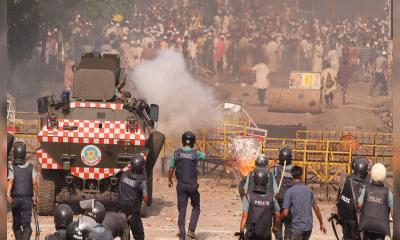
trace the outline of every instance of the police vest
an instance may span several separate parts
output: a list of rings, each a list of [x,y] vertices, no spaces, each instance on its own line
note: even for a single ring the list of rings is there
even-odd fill
[[[340,193],[339,194],[337,202],[338,214],[339,214],[341,218],[349,220],[356,220],[357,217],[356,212],[356,206],[354,201],[357,200],[360,193],[360,188],[365,185],[364,181],[361,179],[357,178],[353,175],[354,176],[346,176],[346,178]],[[353,189],[352,190],[351,185],[353,185]],[[354,197],[353,194],[353,190],[354,192]],[[352,184],[350,182],[351,180]]]
[[[197,164],[198,160],[197,155],[197,150],[185,151],[181,150],[177,150],[174,155],[175,156],[176,170],[176,177],[178,181],[178,182],[188,184],[193,184],[197,183]]]
[[[281,186],[278,193],[277,192],[276,198],[278,202],[283,202],[284,196],[286,192],[289,188],[293,186],[293,182],[291,172],[287,169],[285,169]],[[274,168],[275,172],[275,178],[277,183],[280,183],[281,178],[283,169],[283,166],[278,166]]]
[[[254,192],[250,192],[248,196],[249,196],[249,209],[247,221],[248,229],[253,232],[253,237],[260,239],[267,239],[270,235],[271,237],[272,217],[274,205],[273,200],[273,193],[271,192],[264,194],[259,194]]]
[[[362,210],[361,209],[360,226],[360,230],[377,233],[379,234],[390,235],[389,214],[388,201],[389,189],[382,183],[373,182],[365,187],[365,193]]]
[[[252,171],[249,175],[247,191],[247,193],[249,193],[253,192],[254,186],[254,171]],[[273,185],[273,174],[267,170],[266,169],[264,170],[268,171],[268,177],[267,192],[274,192]]]
[[[101,225],[108,229],[112,232],[112,236],[115,238],[124,234],[124,230],[129,227],[127,223],[124,219],[119,213],[115,212],[106,212],[105,218],[104,219]]]
[[[13,183],[12,192],[12,197],[33,197],[33,184],[32,175],[33,167],[30,163],[26,168],[23,168],[18,165],[13,164],[13,168],[14,176]]]
[[[122,174],[118,188],[119,188],[118,195],[118,202],[122,203],[127,204],[134,207],[134,209],[140,209],[140,206],[142,198],[142,192],[140,188],[141,185],[144,180],[144,178],[143,174],[136,174],[126,172]]]

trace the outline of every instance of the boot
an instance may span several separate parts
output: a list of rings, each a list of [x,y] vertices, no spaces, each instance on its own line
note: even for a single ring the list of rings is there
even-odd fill
[[[22,240],[30,240],[32,233],[32,229],[29,227],[25,227],[27,228],[24,228]]]
[[[18,231],[13,231],[15,236],[15,239],[18,240],[23,240],[23,234],[22,230],[16,230]]]
[[[198,239],[198,237],[195,233],[190,230],[188,230],[187,236],[191,238],[192,239]]]

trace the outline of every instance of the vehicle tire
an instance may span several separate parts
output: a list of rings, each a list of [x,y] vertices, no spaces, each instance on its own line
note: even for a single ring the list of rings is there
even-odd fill
[[[55,181],[54,177],[50,172],[45,170],[41,170],[39,174],[39,180],[38,185],[39,183],[39,202],[37,207],[40,216],[44,216],[53,215],[53,213],[55,206]]]
[[[142,218],[146,218],[147,216],[147,206],[144,201],[143,201],[141,205],[140,212],[141,219]]]
[[[147,203],[148,206],[151,206],[152,202],[153,184],[153,177],[152,179],[153,173],[153,169],[156,162],[163,146],[165,141],[165,135],[157,131],[154,131],[150,136],[146,144],[146,146],[149,150],[149,152],[146,161],[146,169],[147,183],[148,193],[149,199]]]

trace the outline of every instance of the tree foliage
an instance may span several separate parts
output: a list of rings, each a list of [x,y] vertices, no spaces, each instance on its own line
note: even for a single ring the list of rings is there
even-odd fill
[[[31,55],[32,51],[38,37],[39,27],[39,17],[36,11],[37,4],[35,1],[13,0],[7,0],[7,13],[8,33],[7,38],[8,46],[7,44],[9,57],[11,61],[11,64],[28,59]]]
[[[80,15],[80,20],[84,22],[88,22],[92,24],[95,32],[100,32],[105,25],[111,21],[113,15],[120,14],[126,17],[132,13],[134,1],[130,0],[7,0],[8,14],[8,50],[10,58],[14,61],[23,61],[27,59],[32,55],[32,51],[36,43],[47,35],[47,30],[56,28],[63,33],[64,39],[69,39],[72,33],[71,24],[75,19],[77,15]]]

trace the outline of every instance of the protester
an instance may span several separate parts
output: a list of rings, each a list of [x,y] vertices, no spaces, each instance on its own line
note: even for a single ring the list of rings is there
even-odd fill
[[[294,184],[285,194],[283,206],[284,210],[283,209],[282,217],[284,218],[288,216],[290,210],[291,218],[292,218],[291,225],[289,240],[299,240],[297,239],[307,240],[310,238],[313,226],[313,220],[312,209],[313,209],[317,217],[320,224],[320,230],[326,234],[326,228],[324,225],[322,217],[318,206],[315,200],[314,194],[311,189],[304,185],[301,179],[303,173],[303,169],[298,166],[294,166],[291,172],[294,180]]]

